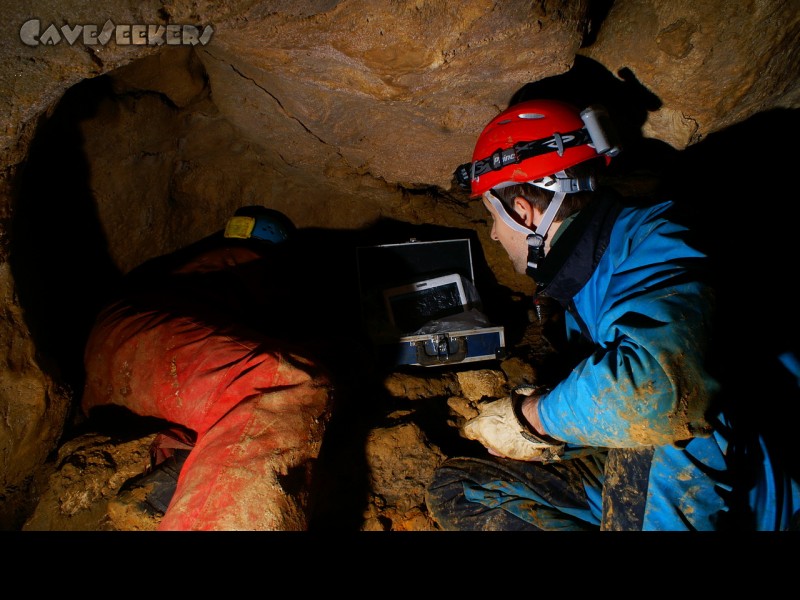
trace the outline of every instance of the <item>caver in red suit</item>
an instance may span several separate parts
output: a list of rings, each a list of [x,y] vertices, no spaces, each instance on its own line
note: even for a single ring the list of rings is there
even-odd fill
[[[174,496],[158,528],[162,530],[302,530],[308,527],[312,474],[333,400],[330,379],[311,354],[293,345],[292,307],[295,290],[281,274],[289,273],[291,244],[285,241],[293,229],[284,215],[258,207],[245,207],[229,221],[224,234],[220,232],[174,254],[149,261],[127,275],[122,295],[98,315],[85,351],[86,383],[81,405],[86,414],[99,405],[120,405],[139,415],[164,419],[195,432],[197,440],[181,471]]]

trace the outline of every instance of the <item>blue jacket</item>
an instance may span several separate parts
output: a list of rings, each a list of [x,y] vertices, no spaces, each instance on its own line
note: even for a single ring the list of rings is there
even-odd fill
[[[652,448],[643,523],[644,530],[721,529],[730,510],[746,507],[748,523],[756,530],[785,529],[800,504],[800,486],[787,475],[776,470],[761,438],[757,434],[736,442],[724,407],[717,404],[722,395],[719,382],[705,370],[715,300],[700,276],[706,257],[686,243],[687,230],[664,217],[672,202],[646,207],[622,207],[612,195],[604,196],[579,224],[582,214],[567,229],[553,247],[539,272],[530,273],[540,286],[537,293],[558,299],[564,306],[568,339],[590,343],[590,353],[539,402],[539,414],[546,432],[573,447],[589,446],[613,449]],[[599,506],[601,490],[586,490]]]

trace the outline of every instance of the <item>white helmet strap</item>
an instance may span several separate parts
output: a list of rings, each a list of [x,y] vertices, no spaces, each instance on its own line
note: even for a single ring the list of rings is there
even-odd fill
[[[544,243],[549,229],[567,193],[559,190],[554,196],[547,208],[540,223],[534,232],[527,237],[527,243],[529,247],[528,256],[528,267],[535,270],[544,257]]]
[[[532,235],[531,229],[523,225],[511,217],[501,200],[494,194],[493,190],[489,190],[484,193],[484,196],[493,207],[505,224],[516,231],[528,235]]]
[[[568,183],[572,181],[563,170],[556,174],[554,179],[550,178],[550,185],[544,184],[540,179],[536,184],[532,181],[527,183],[550,190],[553,181],[564,182],[559,184],[553,198],[544,213],[542,220],[537,227],[533,230],[521,224],[510,215],[508,210],[492,190],[488,190],[484,195],[506,225],[518,232],[526,234],[529,248],[528,267],[535,269],[544,256],[544,243],[549,229],[566,195],[567,191],[573,189],[572,184]]]

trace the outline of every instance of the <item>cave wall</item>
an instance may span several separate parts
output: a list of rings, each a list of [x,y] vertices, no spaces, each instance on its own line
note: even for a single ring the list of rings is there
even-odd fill
[[[377,4],[366,0],[93,2],[51,1],[0,6],[0,164],[0,259],[2,384],[0,391],[0,502],[21,491],[59,441],[79,390],[82,342],[107,284],[145,259],[174,249],[217,230],[235,207],[256,202],[284,210],[299,226],[357,230],[381,218],[475,229],[500,285],[527,291],[531,282],[513,273],[500,249],[490,242],[483,209],[450,185],[453,167],[469,160],[476,135],[491,117],[540,83],[587,66],[587,85],[576,82],[576,101],[607,97],[613,115],[647,139],[679,151],[765,110],[800,106],[799,12],[795,1],[702,2],[645,0],[502,2],[401,0]],[[214,27],[209,43],[190,45],[89,44],[85,42],[25,45],[20,27],[38,18],[41,33],[51,24],[190,24]]]

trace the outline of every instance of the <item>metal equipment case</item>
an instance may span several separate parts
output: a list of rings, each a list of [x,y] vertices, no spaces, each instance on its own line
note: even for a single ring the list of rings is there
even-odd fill
[[[359,289],[363,324],[376,349],[379,361],[388,366],[411,365],[431,367],[500,359],[506,354],[504,328],[491,324],[482,312],[482,303],[474,282],[472,251],[469,239],[422,241],[412,240],[404,243],[357,247]],[[405,306],[418,306],[431,320],[419,319],[414,323],[417,329],[407,330],[394,325],[386,291],[403,287],[414,289],[414,282],[451,281],[454,274],[459,276],[467,297],[467,304],[455,308],[435,304],[435,311],[430,311],[430,296],[405,302]],[[434,299],[434,304],[446,300]]]

